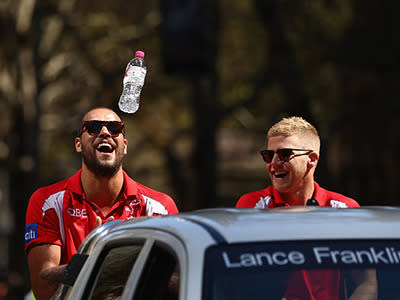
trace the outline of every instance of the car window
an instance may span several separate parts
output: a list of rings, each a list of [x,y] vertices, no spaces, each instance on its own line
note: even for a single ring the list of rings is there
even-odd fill
[[[86,299],[101,300],[110,300],[119,299],[122,293],[131,270],[144,244],[136,244],[134,245],[123,245],[106,250],[102,257],[104,257],[103,261],[99,264],[96,279],[95,277],[94,287],[89,297],[85,296]]]
[[[178,262],[172,251],[160,244],[155,244],[152,248],[140,278],[137,289],[133,298],[133,300],[175,300],[179,299],[179,287],[180,279],[179,272],[180,270]]]
[[[250,299],[254,300],[309,299],[355,299],[359,300],[374,299],[384,300],[389,299],[398,299],[400,292],[400,286],[397,282],[400,274],[400,242],[380,240],[376,241],[331,241],[277,242],[228,245],[211,247],[206,251],[204,273],[204,291],[202,299],[207,300],[221,300]]]

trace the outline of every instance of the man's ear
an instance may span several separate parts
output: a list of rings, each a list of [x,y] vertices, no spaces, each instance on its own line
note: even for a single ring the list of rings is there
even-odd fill
[[[124,143],[124,152],[122,152],[126,155],[128,152],[128,142],[125,138]]]
[[[310,153],[309,156],[308,167],[311,168],[316,166],[318,162],[319,158],[319,157],[318,153],[314,152]]]
[[[75,140],[75,149],[77,153],[83,152],[82,151],[80,137],[76,137]]]

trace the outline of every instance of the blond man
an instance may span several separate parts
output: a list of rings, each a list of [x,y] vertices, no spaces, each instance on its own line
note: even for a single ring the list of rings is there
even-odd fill
[[[320,139],[316,128],[301,117],[294,116],[283,119],[271,127],[267,134],[267,149],[260,152],[266,165],[266,169],[273,184],[264,189],[245,194],[237,201],[236,208],[251,208],[268,209],[287,206],[303,206],[310,205],[343,208],[354,208],[360,206],[355,200],[338,193],[326,190],[318,185],[314,179],[314,175],[320,155]],[[313,271],[300,270],[291,273],[284,299],[308,300],[321,299],[328,300],[341,299],[343,288],[343,275],[338,270]],[[376,279],[375,272],[371,270],[366,272],[349,272],[352,279],[356,286],[355,291],[350,299],[376,299]]]

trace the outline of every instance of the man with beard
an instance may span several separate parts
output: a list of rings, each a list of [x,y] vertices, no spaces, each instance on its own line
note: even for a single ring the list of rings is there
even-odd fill
[[[301,117],[288,117],[283,119],[271,127],[267,134],[267,149],[260,151],[272,184],[264,189],[244,194],[237,202],[236,207],[243,208],[250,208],[269,209],[280,207],[313,205],[340,208],[352,208],[359,207],[358,203],[354,200],[341,194],[324,189],[317,184],[314,179],[314,173],[319,159],[320,149],[320,139],[316,128]],[[287,288],[283,299],[290,300],[315,300],[319,299],[330,300],[340,300],[344,289],[344,276],[337,270],[311,271],[302,270],[300,271],[292,272],[287,282]],[[376,299],[377,283],[374,269],[365,272],[359,271],[348,271],[355,287],[351,299],[358,299],[369,300]]]
[[[66,265],[78,249],[84,238],[96,227],[107,221],[132,219],[137,217],[172,214],[179,213],[175,203],[169,196],[151,189],[131,179],[122,168],[122,161],[127,152],[128,141],[125,137],[125,128],[124,124],[116,113],[109,109],[100,107],[90,110],[82,119],[79,136],[75,138],[75,151],[81,154],[82,160],[81,168],[76,174],[69,178],[49,186],[40,188],[31,196],[27,210],[25,238],[25,250],[28,256],[28,261],[33,292],[38,300],[49,299],[54,293],[61,279]]]

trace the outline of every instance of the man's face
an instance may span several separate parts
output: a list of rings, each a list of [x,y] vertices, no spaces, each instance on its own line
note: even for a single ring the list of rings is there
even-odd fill
[[[283,193],[294,193],[300,190],[304,187],[306,181],[312,179],[313,175],[310,171],[310,166],[309,164],[310,158],[307,152],[297,151],[294,150],[288,161],[280,160],[276,152],[271,162],[266,164],[268,173],[273,184],[276,190]],[[294,135],[289,137],[281,136],[271,137],[268,141],[267,149],[276,151],[280,149],[291,148],[304,149],[300,145],[298,137]]]
[[[116,173],[122,166],[122,160],[127,151],[127,142],[122,133],[115,136],[112,135],[106,126],[102,126],[98,134],[90,134],[84,127],[80,137],[76,138],[75,143],[76,151],[82,154],[83,164],[87,166],[88,169],[97,175],[103,177],[110,177]],[[86,114],[83,121],[120,121],[120,118],[111,110],[100,108],[102,109],[95,109]]]

